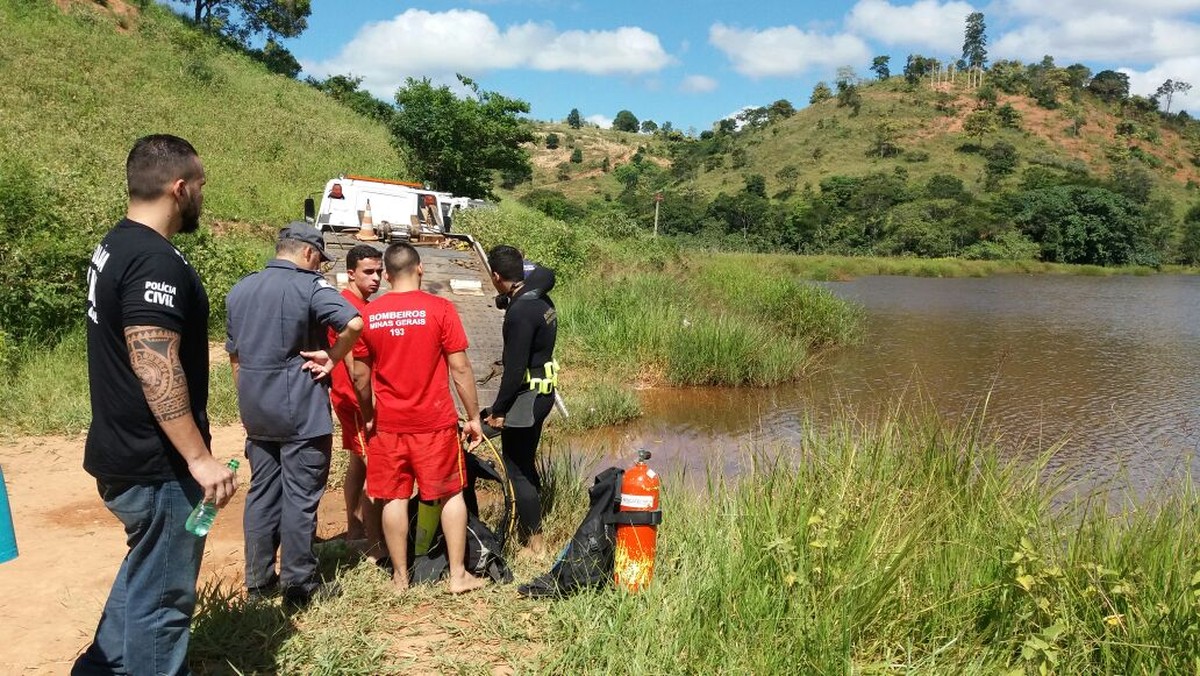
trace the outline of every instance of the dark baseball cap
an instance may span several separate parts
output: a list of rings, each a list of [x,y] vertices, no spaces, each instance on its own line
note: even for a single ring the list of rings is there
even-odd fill
[[[300,241],[310,245],[317,249],[323,261],[334,261],[335,257],[326,252],[324,238],[315,227],[304,221],[292,221],[279,232],[279,239],[290,239]]]

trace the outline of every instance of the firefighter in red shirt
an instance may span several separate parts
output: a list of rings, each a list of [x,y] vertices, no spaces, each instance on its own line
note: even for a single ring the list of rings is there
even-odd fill
[[[378,512],[366,498],[364,490],[366,475],[366,437],[358,401],[351,379],[348,365],[352,363],[352,356],[348,354],[345,362],[338,364],[331,373],[332,382],[331,399],[334,411],[340,423],[343,449],[350,454],[343,485],[347,522],[346,542],[355,543],[366,538],[365,552],[374,556],[382,555]],[[383,271],[382,252],[369,245],[362,244],[352,247],[345,260],[349,284],[340,294],[364,316],[369,299],[379,288]],[[331,344],[336,338],[331,330]]]
[[[371,499],[382,503],[383,537],[394,568],[393,582],[398,591],[407,588],[409,580],[407,567],[408,503],[416,483],[420,501],[441,505],[440,519],[450,568],[449,591],[457,594],[484,586],[485,580],[470,575],[465,568],[467,509],[462,493],[466,481],[464,459],[458,428],[459,417],[448,385],[451,378],[465,410],[464,433],[473,445],[482,439],[474,377],[466,352],[468,341],[460,319],[451,301],[420,290],[423,269],[417,251],[408,243],[394,243],[384,253],[385,274],[391,289],[368,305],[365,313],[366,325],[359,348],[355,350],[353,379],[368,434],[366,491]]]

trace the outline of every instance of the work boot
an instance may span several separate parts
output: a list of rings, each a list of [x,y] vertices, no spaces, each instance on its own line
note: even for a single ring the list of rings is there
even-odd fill
[[[315,588],[308,590],[298,586],[287,587],[283,592],[283,604],[286,609],[294,611],[304,610],[315,602],[323,602],[340,596],[342,591],[338,581],[320,582]]]

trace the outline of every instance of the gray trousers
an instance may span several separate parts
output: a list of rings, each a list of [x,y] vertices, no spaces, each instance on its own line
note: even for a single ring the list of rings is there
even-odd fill
[[[316,530],[318,505],[324,493],[329,472],[332,435],[325,435],[310,439],[281,442],[246,439],[246,453],[251,469],[251,483],[246,499],[243,523],[245,536],[246,584],[248,589],[266,589],[278,582],[284,587],[298,587],[309,593],[317,586],[317,560],[313,547]],[[279,575],[275,573],[276,549],[279,549]]]

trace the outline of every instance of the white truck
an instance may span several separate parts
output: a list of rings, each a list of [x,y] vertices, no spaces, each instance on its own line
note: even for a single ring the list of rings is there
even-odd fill
[[[421,234],[443,234],[450,231],[454,216],[461,210],[484,204],[478,201],[424,188],[421,184],[353,175],[343,175],[326,182],[318,207],[314,198],[305,199],[305,216],[323,232],[358,232],[363,224],[363,219],[369,207],[372,224],[377,237],[384,241],[403,239],[417,240]]]

